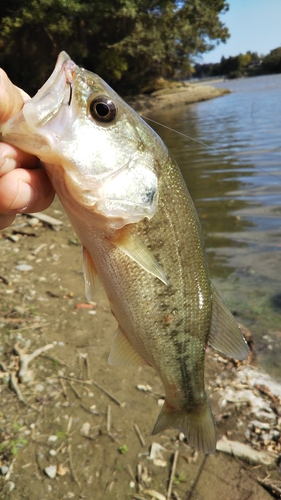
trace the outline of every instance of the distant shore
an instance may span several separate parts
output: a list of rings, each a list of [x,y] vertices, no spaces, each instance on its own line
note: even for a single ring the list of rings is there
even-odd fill
[[[177,106],[183,106],[189,104],[207,100],[222,96],[231,92],[227,89],[213,87],[207,84],[187,84],[181,84],[174,87],[158,90],[150,94],[142,94],[134,96],[125,97],[126,102],[130,105],[141,115],[150,115],[160,109],[164,109],[173,108]]]

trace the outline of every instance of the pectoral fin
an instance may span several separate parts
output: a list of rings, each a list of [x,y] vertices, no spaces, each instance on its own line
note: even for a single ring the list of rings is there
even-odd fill
[[[140,239],[135,236],[125,227],[116,234],[118,235],[113,238],[110,238],[110,241],[123,251],[127,255],[139,265],[148,272],[159,279],[166,285],[168,285],[167,279],[161,267],[151,252],[146,245],[142,243]]]
[[[138,365],[138,366],[146,364],[146,363],[143,359],[137,352],[126,337],[122,331],[119,326],[115,333],[115,337],[108,360],[109,365]]]
[[[91,301],[100,284],[95,265],[90,254],[84,246],[82,249],[83,261],[83,270],[85,286],[85,294],[87,301]]]
[[[227,308],[212,285],[212,316],[210,334],[208,341],[209,345],[229,357],[240,360],[246,359],[249,354],[249,349],[246,341],[241,331],[229,310]]]

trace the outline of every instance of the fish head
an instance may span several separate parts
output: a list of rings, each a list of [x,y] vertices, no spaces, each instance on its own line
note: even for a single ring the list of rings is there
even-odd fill
[[[151,218],[157,209],[159,166],[165,148],[161,140],[151,129],[99,76],[76,65],[64,51],[59,56],[53,73],[34,97],[26,102],[21,111],[1,127],[1,139],[37,156],[44,162],[54,188],[65,203],[67,196],[94,213],[105,217],[109,226],[115,228],[123,227],[125,224],[137,222],[146,217]]]

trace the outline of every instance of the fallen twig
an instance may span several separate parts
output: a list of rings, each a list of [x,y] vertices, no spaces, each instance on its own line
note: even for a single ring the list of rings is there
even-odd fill
[[[96,382],[92,380],[92,383],[108,396],[109,398],[119,406],[122,406],[122,403],[116,398],[101,386]]]
[[[37,349],[32,353],[30,354],[26,354],[23,349],[19,348],[18,344],[14,345],[14,350],[17,356],[19,356],[20,368],[18,372],[18,378],[20,382],[30,381],[30,371],[28,370],[28,366],[31,361],[40,355],[44,352],[54,347],[54,344],[48,344]]]
[[[267,478],[263,479],[261,478],[257,478],[258,482],[268,491],[273,494],[276,498],[281,498],[281,481],[271,480]]]
[[[166,500],[170,500],[172,492],[173,482],[173,481],[175,474],[178,458],[179,452],[177,449],[174,454],[172,467],[170,477],[167,494],[166,499]]]
[[[69,384],[75,394],[78,399],[82,399],[82,398],[76,389],[73,383],[74,382],[68,381]]]
[[[69,444],[68,447],[69,462],[70,470],[72,476],[75,483],[80,487],[80,484],[75,473],[73,466],[72,457],[71,444]]]
[[[139,439],[141,444],[143,447],[146,446],[146,442],[145,441],[137,424],[135,422],[134,427],[134,428]]]
[[[70,380],[75,382],[80,383],[87,385],[94,385],[107,395],[107,396],[119,406],[122,406],[122,403],[99,384],[93,380],[81,380],[73,377],[69,377],[64,375],[59,375],[59,378],[64,378],[62,379]]]
[[[39,411],[37,408],[30,404],[26,402],[22,395],[22,394],[18,386],[17,379],[15,372],[11,371],[8,372],[10,377],[9,380],[9,385],[12,391],[13,390],[14,391],[18,398],[21,403],[39,413]]]
[[[112,406],[108,405],[107,410],[107,432],[110,433],[111,429],[111,407]]]

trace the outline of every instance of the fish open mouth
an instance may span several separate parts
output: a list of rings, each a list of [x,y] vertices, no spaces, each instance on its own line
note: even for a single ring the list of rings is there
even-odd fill
[[[31,100],[26,103],[23,109],[23,113],[27,123],[35,127],[42,127],[55,117],[64,104],[68,105],[71,103],[72,91],[72,83],[74,79],[75,70],[77,66],[71,59],[66,52],[61,52],[57,60],[57,62],[53,72],[45,83]]]

